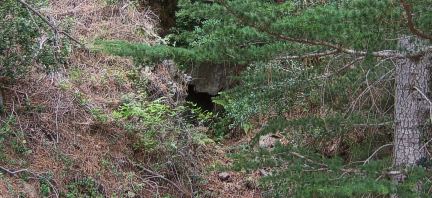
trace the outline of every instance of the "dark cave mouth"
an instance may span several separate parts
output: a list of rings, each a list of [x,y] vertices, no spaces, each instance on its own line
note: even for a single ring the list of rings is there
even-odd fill
[[[188,94],[186,98],[186,101],[194,103],[203,110],[206,111],[213,112],[215,108],[215,104],[213,103],[212,98],[216,95],[212,95],[204,92],[197,92],[195,89],[194,85],[188,85]]]

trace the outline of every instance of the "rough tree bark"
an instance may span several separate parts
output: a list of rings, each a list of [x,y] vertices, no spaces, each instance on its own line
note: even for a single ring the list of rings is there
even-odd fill
[[[426,157],[425,150],[423,147],[422,140],[423,133],[426,129],[426,125],[429,114],[429,103],[427,98],[429,95],[430,72],[432,60],[432,56],[430,53],[416,59],[400,59],[396,61],[396,74],[395,81],[396,85],[395,100],[395,121],[394,144],[394,159],[393,163],[395,168],[401,168],[409,166],[415,166],[421,159]],[[416,40],[405,37],[400,40],[400,47],[405,50],[414,52],[417,45]],[[402,182],[405,176],[401,173],[394,175],[395,182]]]

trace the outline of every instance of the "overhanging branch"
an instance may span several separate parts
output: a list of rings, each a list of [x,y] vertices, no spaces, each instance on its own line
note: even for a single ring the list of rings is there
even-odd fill
[[[409,58],[417,58],[422,56],[427,53],[432,51],[432,46],[428,46],[424,48],[418,52],[412,53],[403,53],[399,51],[395,50],[386,50],[371,52],[356,50],[344,47],[344,46],[324,41],[299,38],[296,38],[281,34],[270,31],[268,28],[264,28],[252,23],[247,22],[243,17],[238,14],[228,6],[224,0],[219,0],[218,3],[228,10],[233,16],[238,18],[242,22],[262,32],[279,39],[291,42],[316,46],[320,46],[332,49],[332,50],[326,52],[318,53],[314,53],[305,55],[304,54],[305,58],[310,57],[314,57],[332,55],[328,52],[340,53],[344,53],[359,56],[365,56],[369,55],[374,57],[383,58],[394,58],[398,59]],[[287,59],[301,59],[303,56],[286,56]],[[411,24],[412,22],[412,16],[411,18]]]
[[[250,25],[253,27],[263,32],[273,36],[282,40],[304,44],[319,46],[327,47],[333,49],[338,52],[355,55],[358,56],[363,56],[370,55],[375,57],[384,58],[390,58],[388,57],[397,58],[405,58],[416,57],[423,54],[423,52],[421,52],[414,54],[408,54],[400,53],[399,51],[391,50],[385,50],[374,52],[370,52],[362,51],[346,48],[340,45],[333,44],[325,41],[319,41],[315,40],[303,39],[294,38],[284,35],[275,33],[263,28],[260,28],[253,25]]]

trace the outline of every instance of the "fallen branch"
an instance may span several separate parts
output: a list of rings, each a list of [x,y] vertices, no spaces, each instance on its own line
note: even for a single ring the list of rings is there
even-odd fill
[[[28,172],[28,169],[22,169],[14,171],[10,170],[0,166],[0,170],[13,176],[22,172]]]
[[[22,5],[30,10],[41,19],[55,32],[57,32],[64,35],[81,46],[81,47],[86,48],[84,44],[83,44],[77,39],[72,36],[66,32],[59,30],[59,28],[48,21],[48,19],[30,5],[23,0],[16,0]]]
[[[377,123],[373,123],[357,124],[353,124],[354,127],[379,127],[392,125],[393,123],[392,121],[388,121],[388,122]]]

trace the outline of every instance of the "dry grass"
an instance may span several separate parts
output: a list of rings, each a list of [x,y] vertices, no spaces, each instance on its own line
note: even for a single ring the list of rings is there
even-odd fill
[[[144,72],[144,76],[148,79],[147,89],[150,95],[150,99],[156,99],[164,97],[165,99],[165,103],[172,106],[176,106],[182,103],[185,99],[187,95],[188,84],[191,78],[187,75],[180,72],[172,61],[164,61],[163,63],[159,64],[154,67],[153,71],[148,71]]]
[[[12,169],[26,168],[35,173],[49,173],[53,175],[52,182],[57,191],[66,191],[68,184],[81,178],[88,177],[94,178],[100,186],[100,191],[106,195],[123,195],[133,190],[143,195],[148,194],[147,189],[151,189],[156,185],[148,181],[144,181],[134,174],[137,169],[127,163],[128,156],[133,156],[133,152],[129,145],[125,132],[109,120],[102,123],[91,114],[91,109],[99,109],[104,113],[109,113],[116,108],[122,96],[127,93],[133,91],[127,76],[134,64],[129,60],[122,58],[99,54],[94,54],[84,50],[74,49],[71,54],[68,65],[49,75],[35,71],[30,72],[29,76],[10,86],[7,92],[7,106],[10,114],[15,116],[17,121],[15,130],[25,132],[26,144],[33,152],[25,156],[17,155],[8,148],[6,152],[8,159],[24,159],[20,161],[0,164],[5,167]],[[150,10],[139,10],[128,1],[121,1],[114,5],[109,5],[103,0],[60,0],[50,1],[50,5],[40,11],[64,28],[70,26],[72,35],[85,43],[89,43],[96,39],[121,39],[125,40],[150,43],[155,42],[157,37],[154,32],[157,20]],[[15,197],[21,192],[30,197],[35,197],[26,188],[19,177],[9,177],[1,176],[0,181],[0,194],[5,197]],[[32,188],[39,194],[39,185],[37,180],[32,179]],[[145,182],[141,190],[137,189],[136,184]]]
[[[23,166],[36,173],[50,172],[54,176],[53,180],[58,190],[65,191],[65,186],[76,179],[86,176],[96,178],[104,187],[104,193],[110,194],[117,193],[118,189],[114,189],[117,185],[129,183],[123,175],[117,176],[102,165],[103,158],[114,163],[120,162],[112,159],[126,159],[132,152],[127,143],[124,132],[113,124],[107,123],[101,123],[94,119],[90,113],[78,102],[73,90],[63,91],[56,82],[61,82],[66,78],[59,73],[55,75],[41,75],[33,76],[26,81],[22,81],[13,87],[7,95],[16,97],[9,98],[8,105],[17,119],[17,129],[26,132],[27,145],[32,149],[32,154],[24,157],[26,163],[11,165],[17,168]],[[19,159],[23,156],[9,155],[9,159]],[[28,101],[23,94],[14,91],[19,90],[28,95]],[[102,103],[94,103],[94,105],[102,105]],[[37,107],[41,110],[31,110]],[[122,140],[121,144],[116,140]]]
[[[50,2],[50,6],[43,12],[57,20],[55,21],[71,21],[73,26],[72,35],[85,41],[92,41],[95,39],[119,39],[139,42],[152,43],[156,41],[155,38],[159,38],[155,32],[157,24],[157,17],[148,9],[138,10],[137,6],[134,6],[132,2],[125,0],[119,0],[116,4],[110,5],[107,0],[58,0]]]

